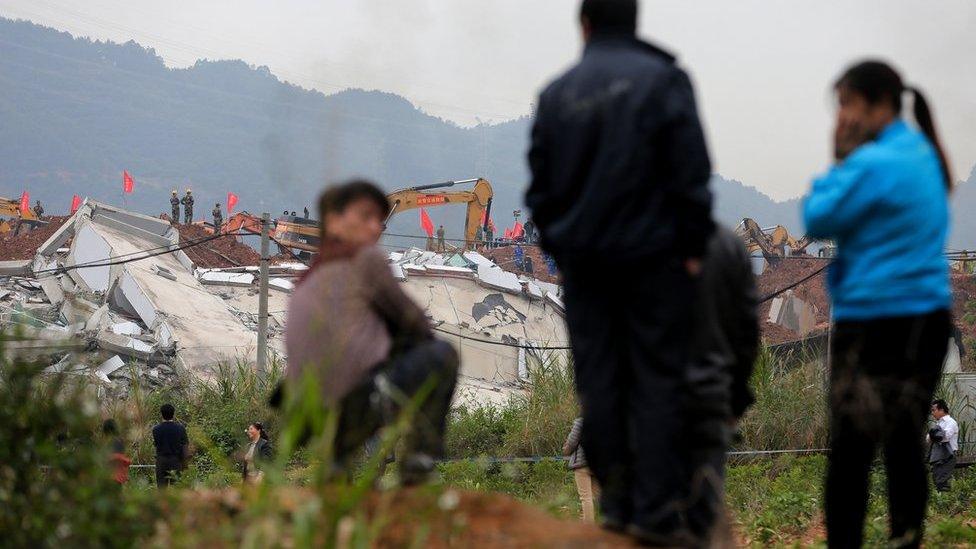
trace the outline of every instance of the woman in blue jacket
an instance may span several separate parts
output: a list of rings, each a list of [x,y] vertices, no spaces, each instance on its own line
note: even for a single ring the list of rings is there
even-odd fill
[[[928,492],[923,443],[926,413],[941,372],[951,328],[949,269],[944,253],[949,225],[948,200],[952,180],[927,102],[919,90],[904,85],[898,73],[884,62],[866,61],[849,68],[834,85],[838,104],[835,137],[835,164],[813,183],[812,191],[803,204],[803,218],[810,236],[836,241],[838,253],[828,275],[835,324],[832,341],[830,407],[831,451],[826,483],[825,506],[829,547],[857,547],[861,546],[870,464],[881,446],[887,467],[891,536],[896,547],[917,547],[920,542]],[[903,96],[911,96],[918,130],[901,117]]]

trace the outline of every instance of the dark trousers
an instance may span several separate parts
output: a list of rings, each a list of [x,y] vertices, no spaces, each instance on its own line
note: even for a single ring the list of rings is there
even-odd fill
[[[183,468],[183,461],[181,457],[177,456],[156,456],[155,472],[157,487],[169,486],[175,484],[176,478]]]
[[[950,315],[946,310],[930,314],[856,322],[837,322],[832,339],[830,405],[831,450],[826,481],[825,506],[829,548],[857,548],[862,544],[870,467],[878,448],[882,447],[887,474],[891,539],[897,547],[917,547],[920,543],[928,493],[925,463],[924,428],[934,389],[940,376],[950,333]]]
[[[933,482],[937,491],[948,491],[950,488],[950,481],[956,465],[956,456],[951,457],[930,463],[931,467]]]
[[[695,293],[693,282],[677,259],[663,259],[640,265],[619,266],[608,273],[604,264],[577,265],[562,261],[567,322],[572,342],[577,391],[581,402],[583,422],[583,446],[590,466],[601,486],[601,510],[606,519],[634,525],[651,534],[669,535],[680,527],[680,510],[686,487],[687,441],[684,407],[687,384],[685,374],[691,330],[691,314]]]
[[[342,400],[335,450],[338,463],[347,465],[350,458],[381,428],[397,420],[404,408],[416,399],[420,399],[418,408],[405,439],[405,454],[423,453],[433,457],[443,456],[443,441],[448,413],[456,382],[458,370],[458,354],[448,342],[432,339],[393,354],[389,360],[376,368],[369,379],[361,384]]]

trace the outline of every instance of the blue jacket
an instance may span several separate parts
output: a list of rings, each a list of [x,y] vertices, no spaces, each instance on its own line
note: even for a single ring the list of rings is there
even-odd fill
[[[863,320],[924,314],[951,307],[948,263],[944,253],[949,227],[948,197],[937,154],[925,135],[898,119],[883,130],[876,140],[863,145],[813,183],[812,191],[803,204],[803,215],[809,236],[835,240],[838,250],[836,261],[830,267],[828,282],[832,297],[834,318],[838,320]]]

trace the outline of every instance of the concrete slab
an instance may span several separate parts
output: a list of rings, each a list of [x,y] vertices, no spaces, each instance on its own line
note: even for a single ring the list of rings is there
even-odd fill
[[[115,372],[125,366],[125,363],[120,356],[115,355],[104,362],[97,367],[97,371],[103,374],[107,377]]]
[[[20,276],[29,275],[31,272],[31,268],[32,260],[13,260],[9,261],[0,261],[0,276]]]
[[[132,278],[153,308],[157,318],[164,319],[172,333],[172,341],[178,345],[178,355],[184,365],[201,375],[209,376],[209,368],[218,361],[231,361],[240,356],[251,357],[256,348],[257,334],[245,328],[219,297],[209,292],[192,273],[182,268],[174,254],[164,254],[147,261],[134,261],[124,265],[126,271]],[[145,242],[137,238],[109,227],[94,225],[99,234],[110,241],[117,255],[135,252],[145,248]],[[154,262],[168,269],[176,275],[177,280],[173,281],[157,276],[150,267]],[[156,330],[158,325],[138,316],[151,329]],[[221,287],[221,291],[235,289],[232,287]]]
[[[522,286],[516,274],[505,271],[495,265],[489,266],[478,264],[478,280],[483,286],[511,293],[522,293]]]
[[[110,331],[116,334],[132,336],[137,336],[142,334],[143,330],[138,324],[130,321],[113,324],[109,327]]]
[[[200,282],[204,284],[212,285],[242,286],[247,287],[253,285],[255,279],[254,275],[247,273],[235,273],[219,271],[208,271],[200,275]]]
[[[393,274],[394,278],[400,281],[404,281],[408,278],[402,266],[395,263],[390,264],[391,273]]]
[[[72,245],[72,249],[66,262],[68,266],[104,262],[112,256],[112,248],[106,240],[94,229],[92,224],[86,222],[81,225],[76,232]],[[105,292],[109,290],[111,282],[110,276],[111,270],[110,266],[103,265],[95,267],[83,267],[69,271],[76,276],[76,280],[84,285],[87,290]]]
[[[109,331],[104,331],[97,334],[96,338],[96,342],[100,348],[107,350],[111,352],[121,354],[142,360],[148,360],[155,350],[155,347],[141,340],[124,335],[116,334]]]
[[[270,278],[268,282],[269,288],[272,289],[287,293],[290,293],[294,288],[294,283],[288,279],[282,278]]]

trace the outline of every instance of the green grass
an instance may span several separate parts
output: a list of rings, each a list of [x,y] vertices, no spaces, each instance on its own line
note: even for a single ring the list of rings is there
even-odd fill
[[[281,370],[275,370],[267,381],[260,380],[246,364],[217,366],[214,383],[188,382],[156,392],[131,391],[128,399],[108,404],[96,400],[94,391],[74,378],[39,376],[40,366],[0,360],[0,440],[16,442],[0,445],[0,528],[12,545],[41,547],[166,545],[189,546],[237,545],[256,547],[279,543],[334,546],[342,523],[351,527],[353,546],[369,546],[384,519],[367,520],[361,508],[377,475],[377,461],[368,462],[351,480],[331,478],[328,438],[336,417],[318,402],[316,388],[308,385],[288,402],[289,412],[279,415],[264,404]],[[502,492],[567,519],[580,513],[573,478],[563,462],[546,460],[536,463],[493,463],[478,456],[557,456],[569,426],[578,413],[570,370],[554,363],[532,369],[532,389],[500,406],[485,405],[455,409],[450,419],[447,446],[451,458],[476,458],[439,465],[444,484],[474,491]],[[753,546],[791,546],[808,539],[821,520],[824,457],[781,457],[730,466],[726,496],[738,533]],[[826,440],[825,382],[821,367],[813,361],[781,359],[762,354],[753,381],[758,403],[742,422],[743,448],[766,449],[821,446]],[[109,480],[106,440],[96,434],[104,417],[116,418],[136,463],[152,463],[150,431],[162,402],[172,402],[188,426],[195,451],[191,464],[179,487],[160,494],[153,485],[151,471],[133,471],[131,482],[121,489]],[[976,544],[976,471],[959,471],[952,492],[931,496],[926,542],[931,546]],[[243,430],[253,420],[268,426],[279,455],[268,469],[265,483],[255,490],[241,492],[236,506],[221,504],[194,516],[193,507],[208,489],[240,485],[235,456],[245,442]],[[868,545],[882,545],[887,532],[883,472],[873,474],[866,538]],[[295,448],[295,439],[306,427],[319,434],[305,450]],[[390,448],[411,418],[408,412],[383,440]],[[299,504],[285,496],[296,486],[305,487],[308,497]]]

